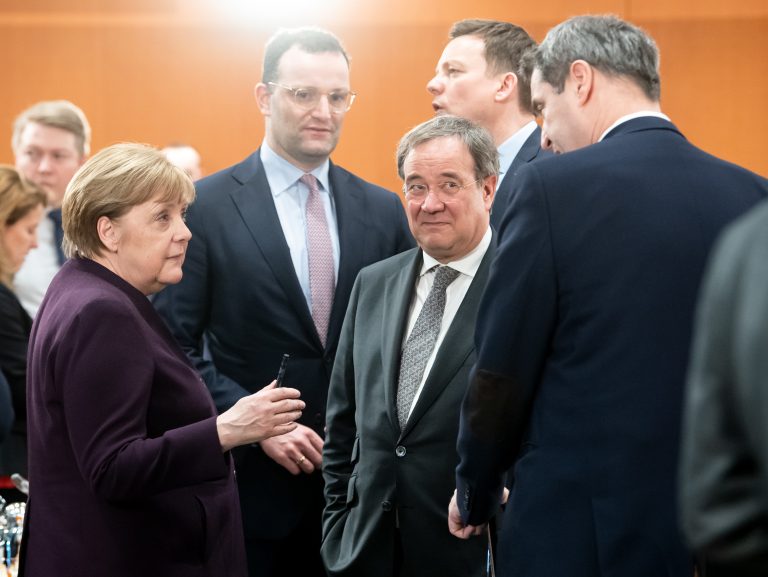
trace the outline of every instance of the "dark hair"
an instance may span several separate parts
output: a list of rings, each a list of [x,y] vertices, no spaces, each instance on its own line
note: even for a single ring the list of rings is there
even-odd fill
[[[284,53],[294,46],[298,46],[305,51],[313,54],[329,52],[337,52],[343,55],[349,65],[349,57],[338,38],[330,32],[319,28],[307,27],[291,29],[279,29],[266,43],[263,64],[262,83],[275,82],[278,78],[278,70],[279,62]]]
[[[532,53],[538,45],[523,28],[507,22],[482,19],[467,19],[455,23],[452,27],[449,34],[452,39],[467,35],[476,36],[483,40],[485,47],[485,58],[489,72],[495,74],[510,72],[515,73],[518,79],[518,99],[520,108],[525,111],[532,112],[530,84],[530,73],[520,66],[525,54]]]

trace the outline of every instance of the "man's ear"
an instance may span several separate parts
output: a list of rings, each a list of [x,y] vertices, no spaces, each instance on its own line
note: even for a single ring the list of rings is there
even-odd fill
[[[498,177],[497,175],[490,175],[485,178],[482,184],[482,189],[483,201],[485,206],[488,211],[490,211],[495,196],[496,188]]]
[[[260,82],[254,87],[254,96],[260,111],[264,116],[271,116],[271,92],[269,86]]]
[[[593,67],[587,62],[583,60],[574,60],[570,66],[569,75],[576,93],[578,102],[583,105],[589,100],[591,96],[595,77]]]
[[[501,101],[506,100],[513,96],[518,86],[518,80],[517,75],[511,72],[506,72],[501,77],[501,82],[500,86],[496,92],[494,97],[496,101]]]
[[[117,252],[119,234],[114,222],[109,217],[101,216],[97,222],[97,232],[102,243],[109,252]]]

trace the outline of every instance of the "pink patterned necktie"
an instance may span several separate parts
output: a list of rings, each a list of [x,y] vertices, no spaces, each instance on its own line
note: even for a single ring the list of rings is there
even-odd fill
[[[335,287],[335,277],[333,251],[324,205],[318,187],[317,179],[311,174],[304,174],[299,180],[309,188],[309,193],[306,205],[306,228],[308,255],[310,289],[312,305],[311,312],[321,342],[325,347],[331,310],[333,302]]]

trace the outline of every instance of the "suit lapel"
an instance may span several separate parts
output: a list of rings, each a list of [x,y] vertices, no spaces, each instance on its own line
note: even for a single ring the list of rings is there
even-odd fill
[[[435,360],[415,406],[402,433],[401,438],[405,437],[420,420],[461,368],[474,348],[474,329],[479,305],[488,276],[491,262],[495,252],[495,236],[484,256],[472,282],[437,353]]]
[[[233,177],[243,185],[231,193],[231,197],[238,210],[251,237],[285,293],[287,299],[295,309],[298,317],[310,335],[315,335],[318,347],[321,346],[312,318],[294,268],[289,249],[277,213],[263,166],[257,151],[234,170]]]
[[[395,436],[400,435],[400,428],[397,416],[396,399],[402,343],[407,321],[408,313],[414,290],[417,275],[422,265],[422,252],[418,249],[413,249],[413,258],[405,263],[401,269],[388,278],[384,286],[382,336],[381,340],[382,344],[381,349],[386,408]]]
[[[541,131],[538,126],[526,140],[512,162],[501,183],[500,188],[504,187],[511,188],[511,182],[520,167],[534,159],[537,155],[540,149]]]
[[[350,179],[349,175],[331,163],[329,171],[329,178],[335,205],[339,239],[340,255],[338,276],[330,320],[327,347],[332,348],[336,346],[345,314],[346,308],[357,273],[366,264],[364,250],[367,231],[364,218],[364,191]]]

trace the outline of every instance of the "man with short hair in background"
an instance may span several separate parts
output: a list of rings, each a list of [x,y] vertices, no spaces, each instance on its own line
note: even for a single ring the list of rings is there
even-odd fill
[[[497,509],[505,472],[513,465],[514,484],[507,504],[497,553],[499,577],[547,577],[569,575],[610,577],[693,576],[692,556],[683,543],[678,520],[676,489],[683,391],[697,293],[710,247],[723,227],[767,195],[768,185],[760,176],[709,155],[691,145],[660,110],[659,57],[654,40],[639,28],[614,16],[579,16],[552,28],[536,52],[532,80],[532,100],[542,119],[542,146],[564,154],[525,165],[516,178],[510,210],[479,312],[476,333],[477,359],[461,414],[457,492],[449,511],[450,530],[461,538],[483,533],[483,525]]]
[[[427,83],[427,89],[433,96],[432,104],[436,114],[451,114],[467,118],[488,130],[497,146],[500,157],[500,171],[494,203],[491,214],[491,224],[497,231],[511,199],[512,184],[519,168],[530,161],[550,155],[547,151],[542,151],[540,145],[540,130],[536,123],[531,105],[529,72],[521,65],[526,56],[536,49],[536,43],[523,28],[507,22],[481,19],[468,19],[454,23],[449,34],[451,39],[444,49],[436,68],[436,75]]]
[[[39,102],[21,113],[14,122],[12,141],[16,169],[28,180],[42,188],[48,194],[48,218],[41,219],[37,233],[38,247],[30,251],[21,268],[14,277],[14,290],[20,301],[31,317],[35,316],[49,284],[65,260],[61,247],[63,236],[61,225],[61,205],[66,188],[74,175],[89,155],[91,132],[90,126],[82,110],[70,102],[65,100]]]
[[[154,302],[205,381],[220,412],[276,377],[284,354],[289,354],[284,384],[299,389],[306,406],[297,430],[244,449],[236,459],[250,576],[325,575],[319,553],[323,499],[321,464],[327,391],[343,317],[358,270],[414,246],[399,196],[367,182],[328,160],[337,144],[345,117],[353,102],[348,57],[339,40],[329,32],[313,28],[279,30],[266,44],[262,80],[255,88],[256,102],[265,119],[265,136],[260,149],[241,162],[196,182],[198,196],[188,213],[188,225],[193,234],[184,264],[182,281],[158,294]]]

